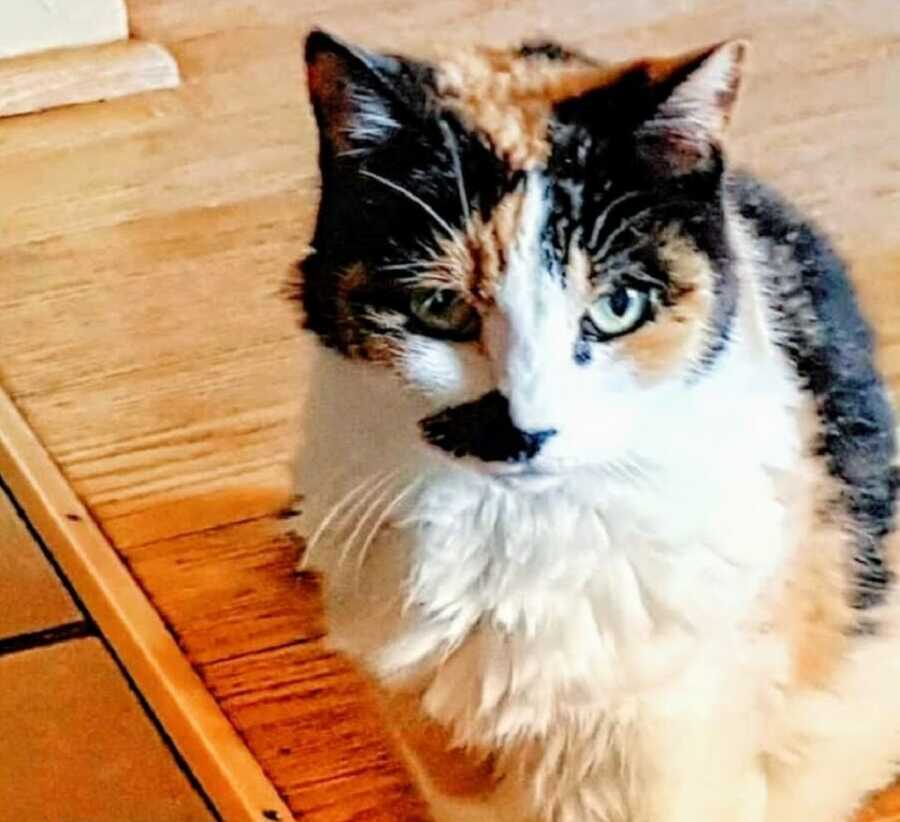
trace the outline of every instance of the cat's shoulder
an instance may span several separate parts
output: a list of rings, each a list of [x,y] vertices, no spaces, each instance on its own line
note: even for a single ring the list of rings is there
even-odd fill
[[[725,181],[726,197],[743,221],[751,227],[755,238],[766,245],[772,262],[780,262],[783,268],[792,262],[799,274],[815,275],[819,278],[845,282],[847,293],[852,293],[847,276],[847,265],[837,252],[821,227],[773,186],[746,171],[729,171]]]
[[[761,281],[775,338],[798,378],[802,389],[813,396],[820,430],[814,448],[840,487],[840,505],[851,522],[855,540],[855,604],[862,608],[880,602],[894,575],[883,539],[896,528],[895,515],[898,480],[894,413],[889,396],[875,363],[873,333],[859,305],[848,268],[821,228],[771,187],[746,173],[735,173],[727,180],[726,195],[751,232],[759,260],[756,276]]]

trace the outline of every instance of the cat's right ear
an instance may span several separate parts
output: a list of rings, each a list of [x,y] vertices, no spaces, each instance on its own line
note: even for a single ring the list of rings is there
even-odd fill
[[[334,158],[364,155],[386,143],[415,116],[416,101],[411,98],[414,92],[409,65],[399,59],[371,52],[342,41],[323,31],[315,29],[307,37],[305,52],[310,95],[320,132],[322,150]]]

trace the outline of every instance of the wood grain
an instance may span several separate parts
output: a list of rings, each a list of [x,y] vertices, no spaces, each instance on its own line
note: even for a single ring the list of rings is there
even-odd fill
[[[368,44],[423,51],[433,42],[507,42],[548,33],[597,55],[614,58],[675,51],[738,34],[752,40],[749,73],[732,143],[735,159],[773,181],[822,222],[854,265],[854,276],[880,336],[885,370],[895,394],[900,386],[900,172],[896,146],[900,140],[900,5],[893,0],[833,0],[825,5],[797,0],[640,0],[634,3],[519,0],[449,0],[428,4],[405,0],[202,0],[131,0],[132,33],[165,44],[177,58],[185,83],[178,90],[0,121],[0,324],[0,379],[179,638],[184,648],[295,813],[305,820],[416,819],[405,780],[370,714],[366,687],[343,662],[323,652],[313,583],[288,578],[292,551],[269,516],[290,499],[288,464],[297,438],[294,421],[305,367],[295,348],[295,315],[280,293],[293,263],[306,250],[317,197],[316,143],[303,82],[301,41],[308,27],[316,23]]]
[[[36,112],[61,106],[112,99],[143,92],[177,87],[179,80],[178,67],[169,53],[157,44],[131,40],[99,46],[57,50],[35,55],[24,56],[0,62],[0,117]]]

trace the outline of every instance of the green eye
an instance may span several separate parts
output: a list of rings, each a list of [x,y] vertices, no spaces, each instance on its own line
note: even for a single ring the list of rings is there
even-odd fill
[[[414,318],[430,333],[436,336],[444,336],[456,339],[472,339],[479,329],[479,313],[459,292],[447,289],[428,289],[422,288],[412,291],[410,302],[410,310]]]
[[[588,311],[588,316],[592,324],[605,339],[619,336],[636,328],[649,318],[650,298],[648,292],[623,286],[619,287],[595,301]]]

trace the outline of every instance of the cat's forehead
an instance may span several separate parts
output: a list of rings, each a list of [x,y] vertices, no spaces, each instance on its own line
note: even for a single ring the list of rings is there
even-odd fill
[[[434,86],[441,103],[457,114],[468,127],[487,136],[498,155],[514,170],[531,170],[546,164],[551,152],[550,127],[555,109],[560,103],[614,82],[623,74],[622,65],[599,63],[550,43],[542,43],[507,49],[480,48],[436,58],[434,62]]]

